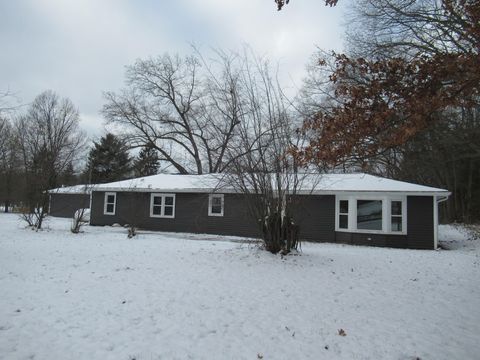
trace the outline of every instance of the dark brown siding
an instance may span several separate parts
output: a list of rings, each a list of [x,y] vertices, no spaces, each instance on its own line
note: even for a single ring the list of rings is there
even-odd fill
[[[407,236],[403,235],[381,234],[356,233],[340,232],[336,232],[335,238],[337,243],[342,243],[356,245],[378,246],[382,247],[405,248],[407,247]]]
[[[310,195],[308,196],[296,196],[294,202],[294,220],[300,227],[300,238],[304,240],[319,242],[335,242],[335,196],[331,195]]]
[[[49,215],[57,217],[73,217],[75,211],[81,208],[89,208],[90,204],[90,194],[63,194],[57,193],[55,194],[50,194],[50,204]]]
[[[214,217],[208,216],[208,194],[184,193],[176,193],[175,219],[150,217],[150,193],[117,192],[116,215],[103,215],[104,201],[104,192],[92,192],[91,225],[134,224],[139,228],[162,231],[201,233],[255,237],[260,235],[257,223],[248,213],[247,203],[242,195],[224,194],[225,205],[223,217]],[[400,248],[433,249],[433,197],[419,196],[408,196],[407,201],[407,235],[378,234],[335,232],[335,195],[311,195],[309,196],[300,196],[294,202],[294,208],[293,215],[295,223],[300,226],[300,239],[318,242],[334,242],[361,245],[382,246]]]
[[[111,225],[117,223],[122,225],[134,223],[137,227],[150,230],[178,232],[204,233],[255,237],[259,236],[257,223],[248,214],[246,202],[239,195],[225,194],[224,199],[225,203],[224,216],[220,217],[208,216],[208,194],[184,193],[176,193],[175,218],[158,218],[150,217],[150,193],[117,192],[116,215],[103,215],[104,199],[104,192],[93,192],[91,216],[91,225]]]
[[[408,244],[408,248],[421,249],[434,249],[434,223],[433,214],[434,198],[431,196],[407,196],[407,222]]]

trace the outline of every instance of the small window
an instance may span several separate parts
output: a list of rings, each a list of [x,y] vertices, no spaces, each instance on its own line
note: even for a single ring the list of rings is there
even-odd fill
[[[394,232],[402,232],[403,215],[402,212],[402,201],[391,201],[391,231]]]
[[[348,229],[348,206],[349,208],[348,200],[340,200],[339,203],[339,228],[344,229]]]
[[[174,218],[175,212],[175,194],[151,194],[150,217]]]
[[[209,210],[208,215],[211,216],[223,216],[224,214],[224,195],[222,194],[210,194],[209,197]]]
[[[113,215],[115,214],[116,206],[116,193],[105,193],[104,206],[104,214],[107,215]]]
[[[357,200],[357,229],[366,230],[382,230],[382,200]]]

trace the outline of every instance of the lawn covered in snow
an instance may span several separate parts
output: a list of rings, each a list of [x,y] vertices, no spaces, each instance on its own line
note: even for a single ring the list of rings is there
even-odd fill
[[[282,258],[259,250],[252,244],[230,241],[239,239],[202,235],[143,233],[133,239],[127,239],[125,228],[85,227],[85,233],[74,235],[69,232],[69,220],[50,218],[47,230],[36,232],[26,229],[16,215],[0,214],[0,359],[113,359],[117,360],[200,359],[478,359],[480,355],[480,248],[477,241],[470,240],[470,246],[455,246],[455,250],[426,251],[374,248],[328,244],[304,244],[300,255]],[[456,243],[468,240],[468,234],[449,226],[440,228],[440,236],[446,244],[454,236]],[[341,328],[347,336],[338,335]]]

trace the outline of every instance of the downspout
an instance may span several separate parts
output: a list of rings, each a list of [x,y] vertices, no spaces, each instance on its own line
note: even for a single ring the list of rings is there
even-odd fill
[[[450,194],[450,192],[448,195],[444,196],[434,196],[435,201],[434,206],[434,249],[436,250],[438,247],[438,220],[438,204],[447,200]]]
[[[93,193],[93,189],[91,189],[89,199],[89,213],[90,211],[89,220],[89,226],[91,225],[92,211],[92,201]]]

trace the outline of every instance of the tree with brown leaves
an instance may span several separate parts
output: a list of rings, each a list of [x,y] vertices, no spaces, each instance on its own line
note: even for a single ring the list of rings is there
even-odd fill
[[[320,111],[305,121],[304,130],[312,137],[309,146],[299,150],[300,157],[307,162],[327,162],[331,164],[338,164],[352,157],[359,159],[368,159],[380,153],[404,143],[437,121],[439,113],[450,108],[471,108],[479,104],[480,64],[480,2],[464,0],[460,1],[443,0],[440,7],[435,1],[423,1],[424,6],[427,2],[426,12],[419,12],[414,0],[367,0],[374,8],[380,6],[386,22],[396,29],[396,33],[411,40],[407,43],[397,44],[397,49],[403,49],[403,54],[396,53],[392,56],[371,58],[367,57],[353,58],[343,54],[334,54],[334,71],[328,76],[337,103],[326,111]],[[386,46],[396,39],[391,33],[382,44]],[[319,65],[327,65],[322,60]]]
[[[275,0],[275,2],[277,5],[277,9],[280,10],[284,7],[283,6],[289,3],[289,0]],[[328,6],[334,6],[337,4],[338,0],[325,0],[325,4]]]

